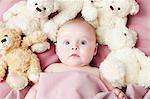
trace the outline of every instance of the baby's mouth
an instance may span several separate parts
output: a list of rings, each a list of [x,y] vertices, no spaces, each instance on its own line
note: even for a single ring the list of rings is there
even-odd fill
[[[71,54],[71,57],[81,57],[77,54]]]

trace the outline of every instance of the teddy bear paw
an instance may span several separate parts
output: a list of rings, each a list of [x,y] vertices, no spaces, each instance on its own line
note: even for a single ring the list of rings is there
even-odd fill
[[[82,15],[86,21],[92,21],[96,19],[97,17],[97,9],[94,7],[85,7],[84,9],[83,7],[82,13],[81,11]],[[89,11],[90,11],[90,12],[89,13]]]
[[[20,90],[26,87],[28,83],[28,82],[27,78],[26,78],[22,76],[16,75],[18,76],[13,76],[7,77],[6,81],[9,85],[11,88],[18,90]]]
[[[138,84],[143,86],[146,87],[150,87],[150,75],[149,77],[150,73],[149,70],[150,72],[150,68],[146,68],[142,69],[139,73]]]
[[[51,41],[56,41],[56,35],[58,27],[58,26],[55,22],[51,21],[50,21],[46,23],[45,22],[43,29],[44,32],[47,33],[48,37]]]
[[[111,84],[115,87],[124,86],[125,82],[124,83],[125,79],[124,81],[125,75],[125,68],[124,63],[121,62],[121,61],[113,59],[114,60],[105,60],[105,61],[101,63],[100,68],[101,66],[100,70],[101,74],[105,77],[104,78],[110,82],[111,82]]]
[[[31,50],[34,52],[39,53],[41,53],[49,49],[50,49],[50,43],[46,42],[41,42],[43,43],[37,43],[31,46]]]
[[[34,74],[30,74],[28,77],[30,80],[31,81],[34,83],[36,83],[39,79],[39,75],[36,73],[32,73]]]

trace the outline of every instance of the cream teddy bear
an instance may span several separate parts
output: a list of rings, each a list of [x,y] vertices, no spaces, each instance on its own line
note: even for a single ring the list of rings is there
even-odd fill
[[[94,20],[97,16],[97,9],[91,4],[91,0],[50,0],[53,1],[53,9],[51,9],[51,13],[56,12],[58,12],[58,14],[56,15],[47,22],[44,24],[43,31],[48,34],[49,39],[50,39],[55,42],[56,40],[56,35],[58,28],[66,22],[70,20],[71,19],[75,18],[78,13],[83,10],[83,12],[82,12],[86,19],[87,20]],[[56,5],[57,7],[54,6]],[[88,13],[91,12],[90,14]]]
[[[135,15],[139,10],[139,6],[135,0],[90,0],[92,1],[92,5],[97,8],[97,19],[93,21],[88,21],[92,24],[97,28],[97,34],[98,38],[97,38],[99,43],[104,44],[105,44],[104,38],[106,37],[106,33],[108,33],[108,30],[110,34],[112,32],[109,30],[115,27],[115,25],[121,25],[126,26],[127,20],[127,15]]]
[[[0,31],[0,51],[2,56],[0,59],[0,81],[5,79],[5,75],[7,75],[6,77],[6,81],[9,85],[11,87],[16,90],[20,90],[24,88],[28,83],[30,81],[34,82],[34,83],[38,81],[40,72],[40,65],[39,60],[35,54],[30,50],[28,48],[22,47],[21,46],[21,33],[20,33],[15,30],[11,29],[1,28]]]
[[[3,16],[3,19],[7,28],[11,28],[15,29],[20,32],[21,32],[25,35],[28,36],[35,33],[35,35],[37,31],[41,31],[42,29],[43,24],[47,21],[48,21],[48,16],[51,11],[51,10],[53,6],[50,4],[54,3],[50,0],[31,0],[23,1],[23,0],[17,3],[5,12]],[[45,42],[41,42],[33,44],[32,48],[31,46],[32,51],[40,53],[40,52],[44,52],[46,50],[50,48],[50,44],[45,40]]]
[[[145,86],[150,86],[150,71],[149,73],[150,67],[150,57],[145,56],[145,54],[137,48],[134,47],[136,42],[137,37],[137,33],[136,32],[125,27],[116,27],[112,30],[109,30],[113,32],[107,35],[106,34],[107,38],[105,41],[111,51],[106,58],[100,65],[100,71],[103,77],[108,81],[115,87],[120,87],[124,86],[128,84],[137,84]]]

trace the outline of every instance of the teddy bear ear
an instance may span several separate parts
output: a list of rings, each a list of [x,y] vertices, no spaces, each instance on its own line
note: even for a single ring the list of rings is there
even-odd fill
[[[133,15],[137,14],[139,10],[139,6],[137,2],[135,0],[131,0],[131,7],[132,5],[130,12],[131,15]]]

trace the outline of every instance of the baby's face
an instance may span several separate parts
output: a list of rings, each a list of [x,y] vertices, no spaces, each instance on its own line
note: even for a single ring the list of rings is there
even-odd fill
[[[96,41],[96,37],[93,29],[90,27],[84,24],[75,24],[71,23],[73,24],[68,24],[64,26],[59,30],[57,38],[56,51],[57,54],[61,62],[67,65],[72,66],[82,66],[89,65],[93,57],[96,53],[96,45],[97,47]]]

